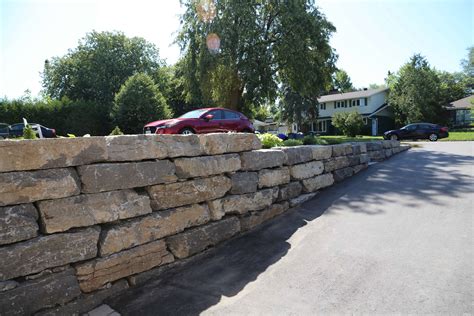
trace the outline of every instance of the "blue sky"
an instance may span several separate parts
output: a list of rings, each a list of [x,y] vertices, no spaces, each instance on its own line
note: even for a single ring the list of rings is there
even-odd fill
[[[331,41],[339,56],[337,66],[347,71],[356,87],[364,87],[372,83],[383,83],[388,70],[395,71],[415,53],[420,53],[428,58],[431,65],[441,70],[460,71],[460,60],[467,55],[467,48],[474,45],[474,0],[316,0],[317,5],[337,29]],[[179,24],[178,16],[182,10],[177,0],[0,0],[0,96],[20,97],[27,88],[35,95],[41,90],[40,75],[45,59],[64,55],[68,49],[76,47],[79,39],[92,30],[102,31],[119,30],[130,36],[140,36],[153,43],[160,49],[160,56],[173,64],[179,57],[179,48],[172,43]]]

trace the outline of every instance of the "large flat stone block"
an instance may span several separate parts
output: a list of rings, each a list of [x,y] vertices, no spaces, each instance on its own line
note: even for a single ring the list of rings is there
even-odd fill
[[[92,193],[132,188],[143,187],[156,184],[173,182],[177,180],[175,173],[175,167],[173,163],[167,160],[158,160],[156,161],[135,162],[127,163],[110,163],[82,166],[78,167],[78,172],[80,176],[82,184],[82,192],[87,193]]]
[[[359,162],[360,164],[364,164],[370,162],[370,158],[368,154],[361,154],[359,158]]]
[[[277,201],[282,201],[291,199],[296,197],[300,195],[302,191],[302,184],[298,181],[293,181],[295,182],[290,182],[289,184],[280,187]]]
[[[350,162],[347,156],[341,156],[339,157],[335,157],[324,161],[325,171],[326,172],[330,172],[339,169],[344,168],[350,165]]]
[[[378,151],[383,149],[383,146],[381,141],[371,141],[366,143],[367,151]]]
[[[280,150],[270,149],[263,149],[247,152],[241,153],[241,158],[242,170],[258,171],[262,169],[282,166],[286,160],[286,156],[284,152]]]
[[[255,134],[249,133],[217,133],[215,134],[209,134],[199,135],[199,139],[203,153],[207,155],[214,155],[228,153],[233,153],[247,151],[256,150],[261,148],[261,142]]]
[[[270,169],[264,169],[259,171],[259,178],[258,187],[261,188],[271,187],[283,184],[286,184],[290,182],[290,172],[288,167],[282,167],[284,168]]]
[[[167,251],[165,241],[159,240],[140,246],[106,257],[78,264],[75,267],[77,276],[81,290],[86,293],[98,289],[107,283],[138,273],[149,270],[154,267],[175,261],[173,256]]]
[[[346,143],[344,144],[334,145],[330,146],[332,147],[332,157],[342,156],[349,155],[353,153],[353,149],[351,144],[350,143]]]
[[[334,179],[337,182],[339,182],[345,179],[346,178],[351,177],[354,173],[354,169],[351,167],[347,167],[345,168],[339,169],[334,171],[333,173]]]
[[[154,213],[148,216],[104,228],[101,235],[99,251],[101,256],[107,255],[139,245],[181,232],[185,229],[190,227],[202,225],[206,223],[210,220],[210,216],[208,206],[204,204],[194,204],[196,205],[187,206]]]
[[[307,193],[309,194],[304,194],[299,196],[299,197],[292,199],[289,201],[290,205],[290,207],[295,207],[300,205],[306,202],[315,197],[317,193]]]
[[[92,258],[97,255],[97,243],[99,238],[100,230],[97,226],[96,227],[80,230],[74,232],[64,233],[38,237],[27,241],[18,243],[0,248],[0,258],[2,258],[2,263],[0,266],[0,280],[5,280],[36,273],[48,268],[61,266],[70,263],[84,260]]]
[[[41,216],[42,227],[44,232],[49,233],[62,232],[74,227],[81,227],[110,222],[122,219],[130,218],[146,214],[151,213],[150,200],[147,195],[140,195],[132,190],[122,190],[91,194],[84,194],[72,197],[60,199],[43,201],[38,202],[38,206]]]
[[[167,238],[166,241],[170,250],[174,255],[176,257],[182,259],[200,252],[211,246],[215,246],[220,242],[230,238],[240,232],[240,221],[235,217],[231,217],[217,222],[215,222],[196,228],[188,230],[180,234]]]
[[[241,230],[246,231],[255,227],[281,214],[289,209],[289,202],[284,202],[282,203],[274,204],[269,207],[265,209],[260,211],[250,212],[241,217],[240,220]]]
[[[70,268],[62,272],[56,273],[42,278],[24,282],[14,289],[0,294],[0,311],[2,315],[30,315],[42,309],[69,302],[81,294],[76,277],[75,278],[74,269]]]
[[[241,168],[240,156],[237,154],[224,154],[226,155],[207,156],[188,158],[179,158],[174,160],[176,168],[176,173],[179,178],[190,178],[214,175],[229,172],[235,172]]]
[[[325,173],[327,174],[320,175],[312,178],[306,179],[302,181],[303,187],[305,192],[314,192],[320,189],[330,186],[334,183],[334,179],[332,174],[330,173]]]
[[[232,195],[224,197],[224,198],[208,202],[211,214],[211,218],[214,220],[220,219],[227,214],[243,214],[249,211],[256,210],[260,210],[271,205],[275,198],[274,193],[278,194],[278,189],[266,189],[252,193],[241,195]]]
[[[290,169],[291,178],[293,179],[297,179],[297,180],[309,178],[320,174],[324,172],[324,165],[322,161],[313,161],[307,163],[295,165],[291,166]]]
[[[80,192],[80,187],[77,175],[74,169],[69,168],[63,169],[56,169],[22,172],[14,172],[0,173],[0,206],[34,202],[40,200],[61,198],[79,194]]]
[[[166,158],[168,153],[167,144],[162,141],[163,137],[159,135],[122,135],[118,136],[109,136],[105,137],[107,151],[108,161],[135,161],[151,159],[159,159]]]
[[[258,172],[237,172],[231,176],[232,186],[230,193],[233,194],[240,194],[256,192],[258,184]]]
[[[214,176],[214,177],[199,179],[169,184],[151,186],[146,188],[151,198],[151,205],[153,210],[161,210],[185,205],[198,203],[222,197],[230,190],[232,184],[230,179],[224,176]]]
[[[382,161],[386,158],[385,155],[385,151],[383,150],[379,150],[375,151],[369,151],[368,154],[370,158],[371,161]]]
[[[10,206],[4,207],[0,207],[0,245],[8,244],[33,238],[37,236],[38,232],[38,226],[37,222],[38,218],[38,212],[32,204],[23,204],[21,205]]]
[[[307,146],[305,147],[311,148],[312,152],[313,160],[322,160],[329,159],[332,155],[332,146],[316,145],[310,145],[312,146]]]
[[[292,165],[301,163],[313,160],[313,149],[307,146],[296,146],[292,147],[280,147],[274,148],[282,151],[286,154],[286,158],[285,165]]]
[[[0,162],[0,172],[58,168],[82,165],[106,160],[107,156],[105,141],[104,137],[88,137],[86,138],[48,139],[26,140],[3,140],[0,144],[0,151],[1,155]]]

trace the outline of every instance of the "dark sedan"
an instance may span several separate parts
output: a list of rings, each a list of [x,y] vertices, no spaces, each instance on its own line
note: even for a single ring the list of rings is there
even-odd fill
[[[56,136],[56,130],[54,129],[48,128],[39,124],[33,123],[29,123],[39,138],[55,138]],[[23,136],[23,131],[25,126],[24,123],[18,123],[10,126],[10,137],[19,137]]]
[[[400,129],[396,130],[391,130],[384,133],[384,139],[399,140],[409,139],[413,140],[418,139],[428,139],[431,141],[437,141],[438,139],[445,138],[449,136],[448,127],[444,127],[440,125],[429,123],[415,123],[404,126]]]

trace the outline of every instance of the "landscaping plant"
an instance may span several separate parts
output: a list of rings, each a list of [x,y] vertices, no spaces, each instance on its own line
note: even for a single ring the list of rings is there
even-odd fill
[[[259,134],[257,135],[260,140],[262,144],[262,147],[267,149],[270,148],[277,146],[282,145],[283,141],[278,137],[275,135],[267,133],[263,134]]]

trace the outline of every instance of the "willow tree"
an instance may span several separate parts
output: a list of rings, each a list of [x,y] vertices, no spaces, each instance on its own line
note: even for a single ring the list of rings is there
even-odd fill
[[[292,1],[266,0],[241,1],[231,0],[201,0],[182,0],[186,10],[181,17],[182,27],[177,39],[184,54],[182,62],[185,69],[185,87],[187,101],[199,100],[206,104],[215,104],[249,113],[251,107],[274,102],[280,94],[283,87],[306,98],[316,99],[331,83],[331,76],[335,69],[336,56],[329,44],[329,39],[335,28],[316,7],[313,1],[296,0]]]

